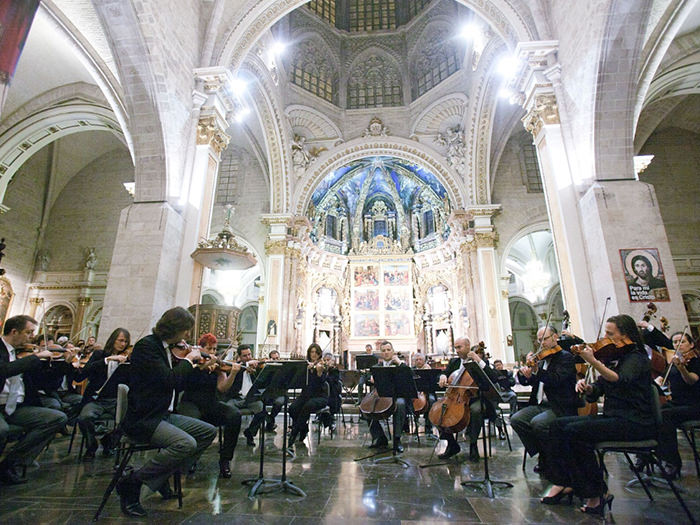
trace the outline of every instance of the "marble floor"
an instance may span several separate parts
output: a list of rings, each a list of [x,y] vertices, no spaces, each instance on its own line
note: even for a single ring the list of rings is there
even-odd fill
[[[424,523],[447,522],[470,523],[600,523],[600,519],[586,517],[574,506],[544,506],[538,500],[547,486],[532,470],[535,462],[530,460],[524,473],[521,467],[523,448],[516,436],[513,440],[513,452],[509,451],[506,441],[495,440],[490,467],[491,478],[512,481],[512,489],[498,489],[493,500],[482,491],[463,487],[460,481],[483,478],[483,462],[455,464],[424,468],[418,466],[429,461],[433,445],[422,436],[420,440],[403,438],[406,448],[403,458],[411,465],[407,468],[393,464],[374,464],[371,460],[353,461],[370,452],[362,446],[368,444],[367,424],[354,416],[345,428],[341,423],[334,439],[324,433],[318,446],[315,437],[296,447],[297,457],[288,463],[288,478],[307,493],[306,499],[284,493],[271,493],[250,499],[241,481],[258,475],[258,448],[247,447],[243,438],[236,451],[232,480],[218,479],[218,458],[216,442],[203,456],[195,474],[183,479],[185,505],[179,510],[176,501],[162,501],[158,494],[142,492],[142,502],[149,514],[143,523],[269,523],[273,524],[340,523]],[[112,474],[112,459],[99,457],[92,463],[77,463],[77,450],[67,457],[68,437],[58,437],[38,459],[41,467],[28,470],[29,483],[18,486],[0,486],[0,522],[4,524],[24,523],[41,524],[90,522]],[[633,476],[622,456],[611,455],[605,460],[610,474],[609,485],[616,498],[606,522],[622,524],[687,523],[688,519],[670,492],[661,488],[653,490],[654,502],[649,502],[641,488],[625,488],[626,484]],[[681,439],[684,464],[681,484],[685,499],[692,512],[700,518],[700,488],[688,445]],[[276,478],[281,474],[281,433],[267,435],[265,477]],[[132,523],[139,520],[127,518],[120,513],[118,497],[114,492],[102,514],[101,523]],[[134,462],[139,464],[145,457],[136,455]]]

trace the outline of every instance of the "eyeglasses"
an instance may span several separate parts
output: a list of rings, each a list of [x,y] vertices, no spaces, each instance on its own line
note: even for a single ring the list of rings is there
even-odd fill
[[[554,335],[552,334],[549,335],[543,338],[538,338],[535,340],[539,343],[543,342],[545,340],[549,339]]]

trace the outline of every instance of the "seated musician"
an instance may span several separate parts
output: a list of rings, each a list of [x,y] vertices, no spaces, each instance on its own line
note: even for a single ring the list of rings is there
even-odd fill
[[[279,396],[268,402],[271,406],[270,412],[266,416],[266,426],[265,428],[267,432],[274,432],[278,426],[275,422],[276,417],[282,410],[284,403],[284,396]],[[280,354],[278,350],[271,350],[268,355],[268,360],[273,361],[280,361]]]
[[[137,341],[130,358],[130,380],[127,411],[121,428],[129,437],[158,447],[159,451],[148,459],[144,465],[121,478],[117,484],[122,513],[135,518],[147,515],[140,503],[140,493],[143,483],[167,498],[171,492],[168,480],[175,471],[186,472],[216,437],[216,428],[208,423],[173,412],[178,392],[183,390],[187,377],[193,370],[195,362],[202,358],[198,348],[190,348],[184,358],[179,360],[171,354],[171,347],[183,341],[194,326],[194,318],[185,308],[175,307],[163,313],[153,329],[153,333]]]
[[[399,453],[404,451],[401,441],[401,437],[406,417],[406,408],[409,401],[403,398],[397,398],[395,402],[395,410],[393,414],[393,433],[394,439],[393,448]],[[380,358],[377,366],[407,366],[395,353],[391,342],[385,340],[380,343]],[[381,424],[379,420],[374,419],[370,421],[369,428],[372,438],[372,442],[368,448],[386,448],[388,445],[388,441]]]
[[[429,392],[424,392],[427,404],[424,416],[425,421],[424,430],[424,434],[432,434],[432,425],[429,419],[428,414],[431,406],[436,400],[436,396],[434,391]],[[413,355],[413,363],[415,369],[433,369],[426,361],[425,355],[419,352],[418,352]],[[417,425],[417,418],[416,423]]]
[[[358,383],[358,394],[357,405],[359,405],[366,392],[366,388],[371,381],[371,372],[367,370],[361,374]],[[373,355],[373,348],[371,344],[365,344],[365,355]]]
[[[550,424],[555,418],[565,416],[576,416],[580,400],[575,391],[577,378],[574,355],[564,349],[530,366],[523,366],[518,372],[518,383],[532,387],[528,406],[512,415],[510,421],[514,432],[518,435],[530,456],[543,453],[543,446],[548,434]],[[552,325],[538,329],[537,341],[541,346],[541,351],[545,352],[560,346],[557,330]],[[533,353],[528,353],[526,362],[533,361]],[[541,470],[541,464],[534,468],[537,473]]]
[[[23,483],[27,480],[21,476],[23,468],[31,463],[55,436],[56,432],[66,424],[67,418],[63,412],[41,406],[36,388],[30,381],[25,381],[24,373],[42,368],[41,359],[50,359],[51,353],[47,350],[40,350],[29,356],[18,359],[16,350],[29,342],[37,325],[34,319],[25,315],[19,315],[7,319],[4,324],[2,338],[0,338],[0,453],[4,448],[8,440],[9,424],[23,427],[25,434],[12,448],[0,464],[0,482],[11,484]]]
[[[202,360],[186,378],[183,396],[178,406],[178,413],[187,416],[202,420],[215,426],[223,426],[223,442],[220,449],[219,466],[220,478],[231,478],[230,462],[233,458],[234,453],[240,431],[242,417],[238,408],[217,400],[217,392],[224,394],[232,387],[236,375],[241,368],[239,364],[232,364],[230,375],[220,369],[216,358],[217,340],[213,334],[207,333],[200,337],[198,344],[212,358],[208,360]]]
[[[509,403],[510,407],[510,415],[514,414],[518,410],[517,395],[512,389],[516,382],[512,371],[504,368],[502,360],[498,359],[493,363],[496,379],[495,385],[499,388],[499,392],[503,401]]]
[[[117,328],[110,335],[103,350],[96,350],[92,353],[89,362],[83,367],[80,378],[86,378],[88,382],[83,398],[83,403],[78,420],[79,427],[86,440],[86,450],[82,460],[89,461],[94,459],[98,444],[95,429],[95,421],[106,416],[114,417],[116,411],[118,384],[122,383],[129,384],[128,366],[117,366],[127,361],[128,357],[124,350],[130,345],[130,333],[125,328]],[[109,455],[114,447],[113,434],[109,433],[102,438],[103,454]]]
[[[585,394],[589,402],[597,400],[601,395],[605,396],[602,416],[577,416],[556,418],[550,425],[550,435],[546,442],[547,451],[544,457],[542,472],[545,478],[553,484],[548,493],[541,501],[546,504],[555,504],[567,495],[570,503],[573,494],[585,499],[581,512],[604,516],[606,506],[611,507],[614,496],[607,494],[607,486],[604,480],[602,466],[598,463],[594,449],[596,443],[604,441],[620,441],[653,439],[656,434],[651,397],[651,376],[649,363],[640,334],[634,319],[627,315],[617,315],[606,319],[605,336],[621,344],[625,336],[632,342],[621,349],[621,355],[616,359],[611,358],[605,362],[598,359],[590,346],[581,347],[579,354],[600,376],[594,384],[587,384],[585,379],[579,380],[576,386],[577,391]]]
[[[228,391],[220,395],[220,399],[225,400],[226,404],[240,410],[246,409],[254,414],[249,425],[243,432],[248,446],[255,446],[254,436],[256,435],[261,425],[264,424],[266,416],[263,401],[257,397],[252,399],[248,394],[252,386],[258,371],[258,361],[253,359],[251,345],[244,344],[239,346],[237,350],[237,363],[242,366],[230,373],[234,376],[232,385]]]
[[[496,378],[492,370],[485,359],[475,351],[470,349],[470,342],[468,338],[462,337],[455,340],[454,349],[458,356],[450,360],[444,373],[439,377],[439,386],[444,388],[449,384],[448,379],[452,373],[457,371],[459,376],[464,369],[464,364],[470,361],[475,361],[493,382]],[[469,405],[470,415],[469,425],[467,428],[470,446],[470,461],[479,461],[478,442],[478,437],[481,431],[483,420],[482,407],[478,396],[474,396]],[[446,451],[437,456],[441,459],[447,459],[459,453],[461,449],[454,435],[451,433],[441,429],[439,438],[447,441]],[[486,417],[495,417],[495,408],[490,401],[484,399],[484,407],[486,411]]]
[[[288,445],[291,448],[297,440],[303,441],[308,433],[308,425],[310,414],[324,407],[329,403],[325,388],[327,377],[326,367],[322,359],[322,349],[318,344],[312,343],[308,348],[306,354],[308,365],[307,383],[302,390],[301,394],[295,399],[289,407],[289,413],[292,419],[292,425]]]
[[[677,477],[681,470],[681,458],[678,451],[677,427],[686,421],[700,419],[700,359],[695,342],[688,332],[677,332],[672,335],[673,348],[677,349],[678,355],[674,355],[670,368],[667,381],[670,386],[672,398],[661,407],[663,422],[661,427],[657,452],[659,459],[666,462],[665,469],[670,476]]]
[[[340,376],[340,372],[337,365],[335,357],[332,353],[326,352],[323,356],[323,361],[326,367],[327,373],[327,381],[329,385],[329,394],[328,404],[330,409],[330,413],[326,419],[321,421],[326,427],[335,430],[335,420],[334,416],[340,412],[342,403],[342,382]]]

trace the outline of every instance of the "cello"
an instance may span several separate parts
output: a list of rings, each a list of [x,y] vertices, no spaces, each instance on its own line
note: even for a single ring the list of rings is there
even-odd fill
[[[475,382],[470,375],[464,368],[460,368],[452,373],[448,379],[449,383],[443,398],[433,404],[429,412],[429,418],[432,424],[448,432],[457,433],[463,430],[469,425],[471,411],[470,413],[469,405],[471,398],[476,396]]]

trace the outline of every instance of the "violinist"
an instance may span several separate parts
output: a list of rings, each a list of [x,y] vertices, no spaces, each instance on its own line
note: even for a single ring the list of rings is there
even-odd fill
[[[577,415],[577,408],[580,403],[575,391],[576,379],[575,357],[569,352],[560,348],[558,333],[552,325],[538,329],[537,341],[540,346],[540,355],[551,354],[550,356],[540,360],[534,358],[533,353],[529,353],[526,358],[526,366],[520,368],[517,374],[517,380],[522,385],[528,385],[532,387],[528,406],[512,414],[510,420],[513,430],[519,437],[529,455],[533,456],[543,453],[543,445],[547,438],[551,422],[557,417]],[[539,459],[540,465],[534,468],[536,472],[540,472],[542,460],[542,455]]]
[[[404,449],[401,443],[401,436],[403,429],[406,416],[406,408],[409,401],[403,398],[397,398],[395,404],[395,410],[393,414],[393,430],[394,442],[393,444],[395,452],[402,453]],[[407,366],[395,353],[391,342],[385,340],[380,343],[380,359],[377,366]],[[380,421],[372,418],[369,425],[369,429],[372,437],[372,442],[368,448],[386,448],[388,445],[388,440],[385,434]]]
[[[219,464],[220,478],[231,478],[230,463],[233,457],[240,431],[242,416],[238,408],[217,400],[217,392],[224,394],[231,388],[237,374],[241,368],[241,364],[233,363],[230,374],[222,371],[215,357],[212,359],[204,360],[187,376],[182,400],[178,407],[178,413],[191,417],[202,420],[215,426],[223,426],[223,441],[220,451]],[[217,348],[217,339],[212,333],[206,333],[200,337],[198,344],[209,356],[215,356]]]
[[[342,382],[340,378],[340,372],[337,365],[335,357],[332,353],[326,352],[323,356],[323,360],[327,373],[327,381],[329,385],[329,394],[328,404],[330,408],[330,413],[324,421],[322,416],[322,423],[333,432],[335,429],[335,420],[334,416],[340,412],[342,403]]]
[[[79,378],[88,380],[78,421],[79,428],[86,439],[86,450],[82,461],[93,461],[98,445],[95,429],[95,421],[106,416],[114,417],[116,411],[118,384],[129,384],[128,366],[119,366],[127,361],[128,357],[124,352],[130,343],[130,332],[123,328],[117,328],[110,335],[103,350],[97,350],[92,353],[88,363],[81,369]],[[111,455],[113,448],[116,444],[114,434],[110,432],[101,439],[104,456]]]
[[[457,357],[450,360],[444,373],[439,377],[439,387],[448,387],[448,379],[452,373],[461,371],[467,362],[475,361],[493,382],[496,378],[492,369],[488,366],[485,357],[470,348],[470,342],[468,338],[462,337],[455,340],[454,347]],[[470,402],[469,407],[470,412],[468,432],[470,447],[470,461],[479,461],[478,440],[483,420],[482,407],[476,395]],[[441,428],[440,433],[440,440],[447,440],[447,446],[444,452],[437,456],[441,459],[446,459],[458,454],[461,450],[455,436]],[[490,401],[484,399],[484,407],[487,412],[487,417],[495,416],[495,408]]]
[[[51,359],[51,352],[47,350],[39,350],[25,357],[18,358],[18,351],[29,342],[38,323],[31,316],[19,315],[7,319],[3,326],[3,334],[0,340],[0,452],[8,440],[9,424],[22,427],[25,432],[23,436],[14,446],[7,456],[0,464],[0,482],[8,484],[17,484],[26,482],[21,473],[24,467],[32,463],[37,455],[51,442],[57,431],[67,423],[67,417],[63,412],[41,406],[36,386],[25,379],[24,374],[41,367],[41,359]]]
[[[602,466],[598,463],[594,450],[595,443],[603,441],[621,441],[651,439],[657,436],[652,409],[650,364],[645,352],[640,334],[634,319],[627,315],[616,315],[607,319],[605,325],[605,336],[609,339],[592,345],[572,347],[600,376],[594,384],[588,384],[585,379],[577,381],[576,390],[586,395],[587,399],[592,402],[605,395],[603,416],[582,416],[557,418],[551,423],[543,471],[544,477],[553,484],[548,493],[541,501],[547,504],[555,504],[567,496],[570,503],[574,494],[585,499],[580,511],[604,517],[606,505],[611,508],[613,496],[607,493],[607,486],[604,480]],[[617,349],[613,352],[609,350],[613,346]]]
[[[432,425],[428,416],[429,411],[432,405],[436,400],[436,395],[434,391],[424,393],[426,400],[426,408],[424,414],[425,423],[424,432],[426,435],[432,433]],[[425,355],[419,352],[418,352],[413,355],[413,360],[414,368],[418,370],[423,369],[432,369],[430,365],[426,361]],[[416,425],[418,420],[418,416],[416,416]]]
[[[673,348],[677,350],[671,362],[667,380],[671,389],[672,399],[661,407],[663,421],[660,431],[657,453],[659,459],[666,462],[665,469],[667,473],[673,477],[677,477],[681,469],[681,460],[678,450],[677,427],[686,421],[700,419],[700,354],[697,349],[696,343],[688,332],[677,332],[672,335]]]
[[[515,378],[513,372],[505,368],[501,359],[496,359],[493,364],[495,375],[497,379],[495,383],[504,402],[510,403],[510,413],[513,414],[518,411],[517,394],[512,389],[515,384]]]
[[[238,364],[240,365],[236,370],[232,369],[233,383],[226,393],[220,394],[220,398],[225,400],[226,404],[240,410],[246,409],[254,414],[249,425],[243,432],[247,446],[255,446],[254,436],[265,421],[266,415],[263,402],[259,397],[248,396],[258,371],[258,361],[253,359],[251,345],[244,344],[237,347]]]
[[[313,343],[308,347],[306,355],[308,363],[307,383],[302,390],[300,394],[289,407],[289,413],[292,419],[292,425],[288,443],[290,449],[297,440],[303,441],[308,433],[308,423],[310,414],[328,405],[328,398],[325,390],[328,374],[322,358],[322,349],[318,344]]]
[[[147,514],[140,503],[141,485],[145,484],[167,498],[172,492],[167,479],[177,470],[186,471],[212,442],[216,435],[216,427],[197,419],[173,413],[177,393],[183,389],[188,375],[193,371],[194,363],[202,358],[198,348],[189,349],[184,358],[176,362],[169,347],[184,340],[194,326],[194,318],[185,308],[175,307],[163,313],[153,329],[153,333],[136,342],[130,360],[131,373],[127,412],[122,423],[123,430],[129,437],[158,447],[159,451],[148,459],[144,465],[121,478],[117,484],[122,513],[132,517],[142,517]]]

